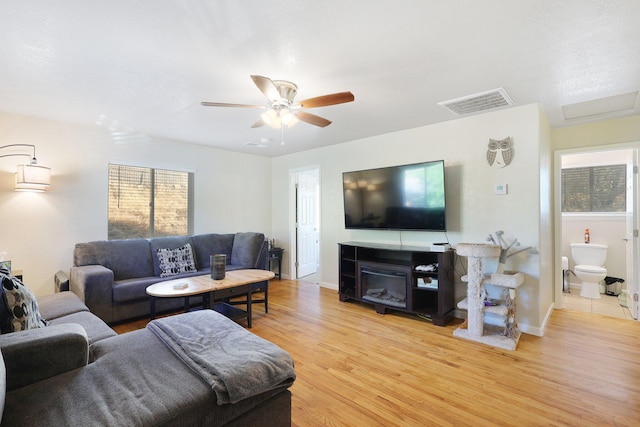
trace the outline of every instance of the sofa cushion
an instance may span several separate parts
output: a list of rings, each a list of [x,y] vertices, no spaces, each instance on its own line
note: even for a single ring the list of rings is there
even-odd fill
[[[245,232],[243,233],[238,233],[235,235],[231,257],[231,264],[241,266],[244,268],[258,268],[257,264],[262,249],[266,242],[264,234],[252,232]]]
[[[151,285],[161,281],[158,277],[152,276],[150,277],[131,279],[114,282],[113,287],[113,302],[120,304],[134,301],[150,297],[146,293],[146,288]]]
[[[6,308],[12,315],[10,331],[18,331],[43,327],[48,323],[41,317],[36,299],[32,292],[16,277],[4,273],[0,273],[3,291],[3,303],[6,304]]]
[[[115,280],[150,276],[154,275],[154,265],[152,259],[150,248],[150,242],[146,239],[128,239],[126,240],[96,241],[92,242],[76,244],[74,252],[74,266],[97,265],[101,265],[113,271]]]
[[[196,271],[196,268],[192,248],[190,242],[178,248],[172,249],[157,249],[157,256],[159,261],[160,277],[168,277]]]
[[[38,302],[41,316],[49,321],[54,319],[74,313],[84,311],[89,311],[85,304],[72,292],[61,292],[59,293],[46,295],[38,297]]]
[[[50,325],[55,325],[70,324],[74,323],[82,326],[86,332],[89,345],[106,338],[112,337],[118,334],[99,318],[88,311],[81,311],[54,319],[49,322]]]
[[[140,277],[153,276],[160,277],[161,273],[160,265],[160,261],[157,254],[158,249],[174,249],[179,248],[191,242],[190,236],[172,236],[168,237],[160,237],[149,239],[150,250],[153,266],[153,273],[142,276],[129,276],[132,277]],[[124,277],[121,279],[126,279],[130,277]]]
[[[231,256],[235,234],[221,234],[212,233],[192,236],[192,241],[197,269],[201,271],[210,269],[210,256],[216,254],[225,254],[228,264],[231,260]]]
[[[161,278],[153,276],[144,278],[138,278],[118,281],[113,284],[113,302],[118,303],[118,304],[131,302],[149,298],[149,296],[146,292],[146,288],[151,285],[159,282],[169,280],[180,277],[188,277],[205,274],[202,272],[195,271],[188,273],[182,274],[179,276],[165,278]]]

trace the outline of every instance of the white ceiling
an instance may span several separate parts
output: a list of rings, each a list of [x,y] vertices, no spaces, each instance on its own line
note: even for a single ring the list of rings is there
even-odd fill
[[[608,115],[564,121],[562,106],[640,90],[640,1],[526,0],[400,0],[396,1],[344,0],[305,1],[301,0],[185,0],[181,1],[133,0],[0,0],[0,111],[113,128],[114,138],[128,144],[151,135],[266,156],[275,156],[458,118],[436,103],[501,87],[505,89],[516,105],[539,102],[554,128],[601,118]],[[259,117],[260,110],[204,107],[199,102],[206,101],[268,105],[264,96],[250,80],[251,73],[295,82],[298,86],[297,100],[348,90],[355,94],[355,102],[308,110],[334,122],[324,129],[300,122],[284,132],[285,145],[281,145],[281,130],[250,127]],[[247,142],[258,143],[268,139],[267,148],[247,146]],[[639,100],[633,110],[615,114],[640,114]]]

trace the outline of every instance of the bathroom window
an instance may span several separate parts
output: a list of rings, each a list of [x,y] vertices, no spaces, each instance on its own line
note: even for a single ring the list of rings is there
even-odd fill
[[[194,174],[189,172],[166,170],[113,164],[109,164],[108,189],[108,239],[142,238],[173,235],[188,235],[193,233],[193,190]]]
[[[619,165],[611,165],[562,169],[562,212],[596,213],[611,212],[626,212],[627,164]]]

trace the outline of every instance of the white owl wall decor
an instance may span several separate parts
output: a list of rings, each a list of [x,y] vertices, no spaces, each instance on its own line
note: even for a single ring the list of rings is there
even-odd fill
[[[513,158],[514,154],[513,142],[511,137],[507,137],[507,138],[500,140],[491,139],[488,145],[487,154],[486,154],[489,165],[495,168],[502,168],[510,164]]]

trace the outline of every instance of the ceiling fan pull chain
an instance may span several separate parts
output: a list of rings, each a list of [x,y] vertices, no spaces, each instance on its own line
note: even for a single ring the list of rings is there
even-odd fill
[[[281,128],[281,145],[285,145],[284,138],[284,127],[285,127],[282,123]]]

